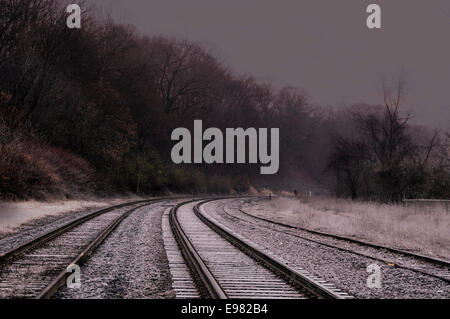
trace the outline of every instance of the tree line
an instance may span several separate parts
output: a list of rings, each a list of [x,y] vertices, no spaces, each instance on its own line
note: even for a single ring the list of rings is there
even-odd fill
[[[418,130],[401,117],[399,108],[388,99],[386,107],[362,105],[336,109],[311,105],[307,96],[303,91],[290,87],[276,89],[249,76],[235,74],[202,45],[184,40],[139,35],[132,26],[118,24],[102,11],[84,8],[82,29],[65,28],[66,11],[61,2],[56,0],[2,0],[0,5],[0,195],[5,198],[46,198],[53,196],[69,197],[87,193],[107,194],[114,192],[156,193],[161,192],[217,193],[244,192],[253,187],[268,187],[275,190],[312,190],[359,198],[397,200],[402,196],[449,197],[448,133],[431,131],[425,128]],[[280,171],[276,176],[260,176],[258,165],[174,165],[170,159],[170,134],[176,127],[192,127],[194,119],[201,119],[206,127],[216,127],[223,130],[228,127],[280,127]]]
[[[370,109],[366,108],[361,109],[355,108],[349,111],[351,133],[337,135],[328,165],[335,174],[336,178],[336,191],[338,195],[346,197],[397,202],[403,199],[412,198],[450,198],[450,135],[448,131],[440,130],[432,130],[409,124],[412,115],[402,115],[400,109],[403,103],[405,92],[405,79],[402,75],[395,86],[383,86],[384,105],[378,106]]]

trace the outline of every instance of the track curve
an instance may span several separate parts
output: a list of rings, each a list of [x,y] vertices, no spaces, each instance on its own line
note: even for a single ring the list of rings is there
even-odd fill
[[[170,223],[175,236],[186,262],[190,267],[204,290],[203,296],[217,299],[238,298],[332,298],[340,299],[352,297],[328,283],[302,270],[297,269],[283,260],[240,237],[231,230],[215,221],[202,213],[202,206],[214,200],[221,200],[216,198],[207,200],[181,203],[173,208],[170,213]]]
[[[97,211],[72,221],[33,239],[17,246],[0,256],[0,298],[50,298],[66,280],[66,270],[69,265],[82,263],[97,246],[101,244],[120,223],[124,219],[138,208],[158,202],[163,199],[151,199],[121,204]]]

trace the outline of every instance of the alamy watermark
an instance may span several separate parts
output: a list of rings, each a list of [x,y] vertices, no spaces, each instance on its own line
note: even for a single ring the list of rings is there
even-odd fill
[[[260,167],[260,173],[264,175],[276,174],[279,169],[279,128],[270,128],[270,150],[269,152],[268,128],[248,128],[244,130],[243,128],[226,128],[225,135],[219,128],[208,128],[203,133],[203,124],[201,120],[195,120],[193,137],[188,128],[178,128],[173,131],[171,137],[171,141],[179,141],[172,149],[171,155],[172,161],[176,164],[186,163],[188,164],[192,163],[199,164],[203,163],[210,164],[243,164],[247,163],[252,164],[260,163],[266,165]],[[204,141],[208,142],[204,147],[203,143]]]
[[[75,29],[73,28],[80,29],[81,27],[81,9],[79,5],[77,4],[71,4],[67,6],[66,11],[66,12],[71,14],[67,17],[66,23],[67,27],[71,29]]]
[[[366,23],[367,28],[372,29],[381,29],[381,9],[380,5],[376,4],[371,4],[367,6],[366,11],[369,15],[367,18]],[[77,4],[71,4],[67,6],[66,12],[70,14],[67,19],[66,23],[67,27],[71,29],[75,28],[80,29],[81,27],[81,7]]]
[[[77,289],[81,288],[81,270],[80,266],[75,264],[72,264],[67,267],[66,271],[68,275],[66,280],[66,284],[68,288],[73,289]]]
[[[375,264],[369,264],[366,269],[367,273],[371,273],[370,274],[367,279],[366,283],[367,287],[372,289],[375,288],[379,289],[382,288],[382,283],[381,268],[379,265]]]

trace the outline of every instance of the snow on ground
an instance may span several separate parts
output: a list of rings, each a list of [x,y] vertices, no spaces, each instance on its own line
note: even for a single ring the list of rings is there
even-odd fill
[[[416,206],[393,205],[328,198],[312,198],[305,200],[290,198],[277,198],[269,202],[252,202],[243,209],[255,215],[276,220],[294,225],[344,236],[357,238],[379,244],[408,250],[427,255],[439,257],[450,260],[450,208],[443,206]]]
[[[33,201],[21,202],[0,202],[0,233],[9,233],[18,227],[24,224],[44,217],[61,215],[67,212],[76,211],[83,211],[89,208],[99,208],[114,205],[126,201],[130,201],[135,198],[121,198],[119,199],[87,200],[72,200],[66,201],[44,202]]]

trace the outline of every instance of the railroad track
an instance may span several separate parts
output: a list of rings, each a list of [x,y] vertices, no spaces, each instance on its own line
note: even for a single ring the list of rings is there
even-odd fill
[[[104,241],[107,237],[120,223],[125,218],[139,208],[158,202],[164,199],[152,199],[121,204],[97,211],[67,223],[38,237],[19,245],[0,255],[0,298],[50,298],[66,281],[67,274],[66,270],[69,265],[80,264],[85,261],[93,250]]]
[[[275,221],[250,214],[239,207],[238,210],[241,214],[253,220],[243,218],[223,210],[224,213],[233,218],[239,219],[247,223],[254,223],[255,220],[261,221],[270,225],[282,226],[285,230],[269,227],[259,224],[256,226],[268,228],[287,235],[296,237],[326,246],[355,254],[377,260],[395,267],[406,269],[440,279],[450,284],[450,263],[442,259],[438,259],[393,248],[366,242],[359,240],[319,231],[312,230]],[[338,242],[354,244],[361,247],[373,249],[417,260],[416,266],[407,265],[401,262],[397,262],[392,259],[384,257],[379,257],[373,254],[363,252],[337,244],[336,242],[326,241],[322,238],[329,238]],[[312,238],[296,233],[290,231],[299,231],[317,236],[318,237]]]
[[[202,212],[201,206],[213,200],[204,201],[193,201],[181,203],[173,207],[169,214],[170,226],[186,263],[189,267],[198,286],[202,297],[218,299],[239,298],[266,298],[270,299],[281,298],[333,298],[340,299],[352,297],[323,280],[292,264],[244,239]]]

